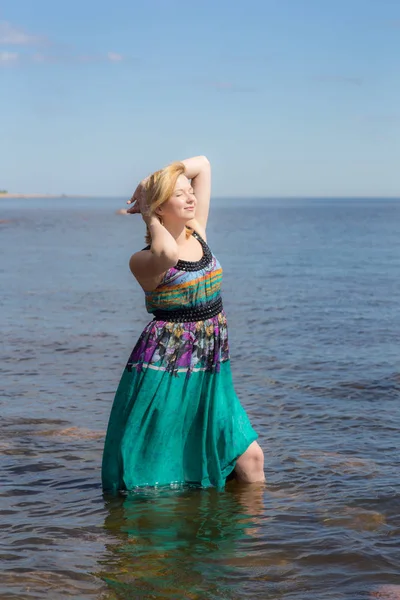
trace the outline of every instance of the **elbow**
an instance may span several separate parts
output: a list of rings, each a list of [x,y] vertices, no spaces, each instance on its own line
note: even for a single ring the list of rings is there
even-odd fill
[[[202,155],[201,158],[205,165],[209,166],[210,164],[210,162],[208,158],[204,155]]]

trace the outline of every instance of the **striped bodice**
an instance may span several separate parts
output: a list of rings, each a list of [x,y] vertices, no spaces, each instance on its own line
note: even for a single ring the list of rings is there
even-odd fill
[[[204,240],[194,231],[193,235],[200,242],[203,248],[203,256],[199,261],[193,262],[179,260],[177,264],[167,271],[163,279],[156,289],[145,293],[146,310],[151,313],[158,310],[171,311],[184,308],[198,308],[209,305],[220,297],[220,293],[222,277],[222,267]]]

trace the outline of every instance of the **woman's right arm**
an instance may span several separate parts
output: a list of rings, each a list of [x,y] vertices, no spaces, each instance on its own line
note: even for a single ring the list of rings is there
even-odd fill
[[[129,262],[129,266],[131,271],[145,291],[150,291],[156,288],[166,271],[177,263],[179,256],[178,246],[175,240],[165,227],[161,224],[156,216],[151,216],[143,215],[143,218],[149,230],[152,240],[150,249],[140,251],[132,255]]]

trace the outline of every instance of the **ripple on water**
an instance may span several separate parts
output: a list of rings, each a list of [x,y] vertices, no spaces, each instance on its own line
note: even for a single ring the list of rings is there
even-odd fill
[[[120,202],[99,200],[95,206],[42,204],[6,209],[0,242],[0,256],[8,256],[3,272],[1,373],[2,377],[0,454],[2,462],[0,485],[2,531],[0,597],[23,599],[103,598],[109,600],[137,598],[208,599],[334,600],[399,599],[400,545],[398,432],[400,428],[400,374],[398,368],[400,203],[337,201],[247,201],[245,223],[242,203],[213,209],[209,238],[224,267],[224,302],[229,317],[232,365],[236,389],[258,432],[265,452],[266,487],[240,486],[231,481],[224,492],[179,489],[143,490],[113,498],[102,496],[100,481],[102,447],[110,408],[122,368],[147,318],[141,293],[128,274],[126,257],[142,244],[143,231],[139,223],[113,216]]]

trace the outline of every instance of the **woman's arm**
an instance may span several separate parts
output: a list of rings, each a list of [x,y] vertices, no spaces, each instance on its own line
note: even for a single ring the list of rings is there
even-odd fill
[[[197,224],[200,226],[201,232],[205,233],[209,212],[211,189],[211,168],[210,163],[205,156],[198,156],[180,161],[185,165],[185,174],[191,181],[195,196],[197,201],[195,218],[188,222],[188,226],[198,229]]]
[[[177,263],[179,256],[179,251],[176,241],[164,226],[159,221],[155,215],[149,216],[141,214],[149,230],[152,239],[150,251],[140,251],[132,255],[129,262],[129,266],[132,273],[145,291],[150,291],[156,288],[165,272]]]
[[[145,179],[139,185],[132,197],[127,203],[134,205],[126,211],[132,214],[141,213],[150,233],[152,242],[150,251],[141,251],[132,255],[129,262],[130,270],[146,292],[155,289],[166,271],[177,263],[179,256],[179,251],[176,241],[166,228],[162,226],[155,214],[149,217],[146,205]],[[186,224],[197,231],[205,238],[205,230],[208,216],[210,199],[211,175],[210,163],[205,156],[198,156],[181,161],[185,168],[185,175],[190,179],[197,200],[196,209],[196,217]]]

